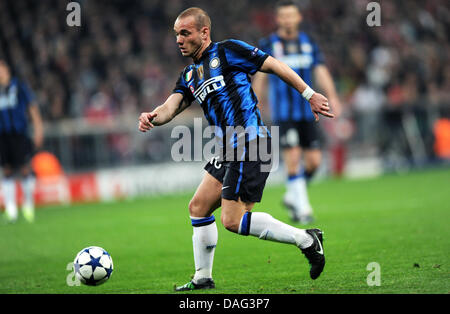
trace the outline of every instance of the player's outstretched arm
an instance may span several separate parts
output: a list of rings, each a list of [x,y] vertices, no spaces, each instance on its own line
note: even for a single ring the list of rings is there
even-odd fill
[[[260,69],[260,71],[267,73],[275,74],[288,84],[297,90],[305,98],[310,102],[311,108],[317,122],[319,119],[319,114],[327,117],[334,118],[334,114],[330,113],[330,109],[327,98],[321,94],[313,91],[303,80],[300,76],[287,65],[284,63],[270,56],[264,61],[264,62]]]
[[[148,131],[154,127],[165,124],[169,122],[177,115],[190,105],[190,103],[184,99],[182,94],[178,93],[172,93],[164,103],[151,112],[143,112],[139,117],[139,129],[142,133]]]

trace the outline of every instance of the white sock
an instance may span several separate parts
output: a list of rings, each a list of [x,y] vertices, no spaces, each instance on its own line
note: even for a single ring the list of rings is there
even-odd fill
[[[299,216],[300,215],[311,215],[312,213],[312,208],[310,204],[308,195],[307,188],[306,180],[304,176],[301,176],[297,181],[295,186],[297,198],[298,206],[296,206],[298,211]]]
[[[192,236],[194,256],[195,266],[196,271],[193,280],[195,282],[202,278],[212,278],[212,272],[215,248],[218,240],[218,233],[214,215],[209,217],[203,218],[191,217],[193,228],[193,236]]]
[[[286,182],[286,188],[285,199],[288,203],[293,204],[295,204],[296,200],[296,187],[298,176],[289,176],[287,181]]]
[[[297,175],[297,176],[289,178],[286,184],[287,190],[285,197],[285,201],[293,205],[295,209],[298,216],[312,215],[312,208],[310,204],[307,191],[307,187],[306,180],[304,175]]]
[[[24,207],[26,207],[32,209],[34,208],[34,196],[35,184],[36,180],[35,180],[34,176],[30,175],[22,179],[21,183],[24,194]]]
[[[293,244],[300,248],[307,248],[313,244],[313,238],[303,229],[296,228],[282,222],[274,218],[269,214],[262,212],[248,212],[242,217],[238,234],[247,235],[249,234],[257,237],[261,239],[284,243]]]
[[[2,181],[2,187],[5,206],[6,212],[10,219],[15,220],[17,219],[18,213],[17,207],[16,192],[16,184],[14,179],[12,178],[4,178]]]

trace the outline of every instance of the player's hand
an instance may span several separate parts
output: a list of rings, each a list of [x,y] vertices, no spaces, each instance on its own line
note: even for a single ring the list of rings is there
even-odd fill
[[[151,112],[144,112],[143,114],[142,112],[139,118],[139,129],[141,132],[145,132],[148,131],[154,127],[154,124],[151,123],[153,120],[157,115],[157,113]]]
[[[316,121],[319,121],[319,114],[325,116],[325,117],[334,118],[335,116],[334,114],[330,113],[330,107],[327,98],[321,94],[316,92],[313,95],[310,99],[309,102]]]

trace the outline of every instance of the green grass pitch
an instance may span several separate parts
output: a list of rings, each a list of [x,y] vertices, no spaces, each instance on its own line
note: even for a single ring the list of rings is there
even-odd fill
[[[324,272],[315,282],[308,277],[309,265],[300,251],[293,246],[240,236],[225,230],[220,222],[220,209],[215,214],[219,232],[219,239],[216,251],[213,274],[217,289],[197,293],[235,294],[356,293],[450,293],[449,263],[450,259],[450,169],[438,169],[399,175],[387,175],[376,179],[352,180],[327,180],[311,184],[310,197],[318,220],[308,228],[319,227],[325,232],[324,246],[327,262]],[[155,197],[111,203],[74,205],[65,207],[54,206],[38,209],[35,224],[29,224],[21,218],[15,225],[0,223],[0,293],[139,293],[172,294],[174,285],[187,283],[194,271],[192,244],[192,229],[187,208],[192,192],[180,195]],[[66,268],[80,249],[92,245],[102,246],[112,255],[115,269],[110,280],[99,287],[68,286],[66,280],[71,278],[71,271]],[[280,204],[284,186],[266,188],[262,202],[256,205],[254,211],[265,211],[290,224],[287,212]],[[369,286],[366,279],[371,272],[365,268],[373,261],[380,265],[380,286]]]

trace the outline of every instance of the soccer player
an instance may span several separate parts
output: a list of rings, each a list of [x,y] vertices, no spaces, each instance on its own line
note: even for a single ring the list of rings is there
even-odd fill
[[[211,21],[207,13],[201,9],[193,7],[181,12],[173,25],[177,44],[183,56],[192,58],[193,63],[183,70],[172,93],[164,103],[151,112],[140,113],[138,129],[144,133],[155,127],[169,122],[195,101],[199,102],[210,125],[216,128],[218,137],[225,135],[228,127],[254,128],[254,132],[245,133],[245,147],[252,142],[270,142],[270,133],[259,131],[264,128],[257,105],[257,100],[252,90],[249,75],[259,71],[274,73],[290,84],[310,102],[314,115],[318,120],[319,114],[333,118],[325,96],[315,92],[288,66],[258,49],[238,40],[227,40],[220,42],[211,42]],[[325,260],[322,243],[322,231],[318,229],[298,229],[279,221],[265,212],[251,212],[254,203],[260,201],[269,171],[261,171],[263,160],[252,161],[245,148],[243,156],[235,160],[226,153],[206,164],[204,176],[189,204],[189,212],[193,230],[193,245],[195,268],[195,276],[187,284],[177,287],[176,291],[214,288],[215,284],[212,278],[213,260],[218,234],[213,212],[221,206],[221,222],[227,230],[245,236],[249,235],[268,240],[295,245],[300,249],[310,263],[310,277],[315,280],[321,273],[325,264]],[[229,146],[235,149],[235,141],[241,134],[229,140],[225,139],[223,144],[224,148]]]
[[[264,92],[268,91],[271,113],[273,124],[280,126],[280,139],[287,176],[286,186],[287,190],[283,198],[283,203],[290,211],[291,217],[294,221],[307,224],[313,221],[313,212],[307,193],[307,183],[315,173],[320,164],[322,158],[319,144],[318,126],[315,122],[314,114],[307,100],[298,93],[296,89],[288,85],[278,76],[258,72],[253,79],[253,88],[258,98],[262,97]],[[260,49],[290,66],[294,71],[302,77],[306,84],[312,85],[313,77],[328,98],[334,112],[337,116],[341,110],[341,105],[331,76],[323,61],[323,57],[316,43],[307,33],[299,30],[299,26],[302,20],[302,16],[298,5],[293,1],[279,1],[276,6],[276,16],[277,30],[266,38],[261,39],[258,45]],[[304,166],[302,166],[302,152],[304,159]]]
[[[38,106],[31,91],[26,84],[17,78],[12,76],[9,68],[5,60],[0,59],[0,161],[3,173],[2,182],[2,189],[5,208],[5,216],[9,222],[15,222],[18,217],[18,203],[16,197],[16,185],[14,176],[18,173],[21,179],[21,184],[24,194],[24,200],[22,208],[22,212],[26,220],[30,222],[34,221],[34,198],[35,180],[30,163],[31,158],[35,149],[39,149],[43,143],[43,124]],[[33,127],[33,141],[29,136],[29,116]]]

